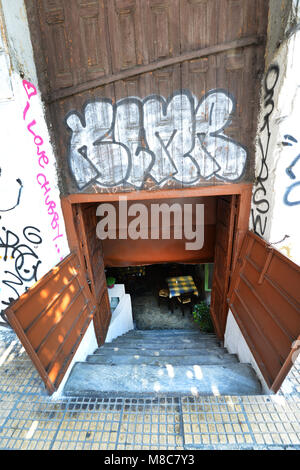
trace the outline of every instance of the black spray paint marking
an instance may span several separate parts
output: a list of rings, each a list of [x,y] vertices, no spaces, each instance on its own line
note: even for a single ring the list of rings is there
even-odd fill
[[[115,103],[106,98],[85,103],[82,113],[73,110],[66,115],[65,124],[71,133],[70,137],[68,155],[70,171],[80,191],[92,184],[104,187],[112,187],[120,185],[130,185],[136,188],[142,188],[146,179],[150,177],[158,186],[170,179],[189,185],[214,177],[222,181],[235,182],[241,179],[245,170],[247,158],[247,149],[224,134],[225,128],[229,126],[236,107],[235,99],[227,90],[218,89],[210,91],[199,100],[187,90],[176,91],[167,99],[159,95],[151,95],[143,99],[132,97],[122,99]]]
[[[32,283],[38,281],[38,269],[41,263],[36,250],[42,242],[39,229],[32,226],[26,226],[23,230],[23,240],[13,231],[3,227],[0,232],[0,259],[4,262],[13,262],[14,270],[4,270],[6,278],[2,280],[2,284],[9,288],[10,292],[7,299],[0,302],[6,308],[12,301],[17,299],[23,292],[25,287],[26,292]],[[2,318],[6,321],[5,316],[1,313]]]
[[[270,207],[267,197],[267,192],[265,184],[268,179],[269,175],[268,163],[267,160],[271,135],[270,128],[270,118],[274,110],[274,92],[279,76],[280,71],[277,64],[273,64],[269,68],[264,80],[264,104],[265,114],[263,120],[263,124],[260,130],[260,134],[258,142],[261,159],[260,171],[255,184],[256,188],[253,193],[252,201],[255,207],[251,211],[252,224],[255,233],[261,236],[265,234],[268,219],[267,215]],[[264,137],[266,138],[266,146],[263,145]]]
[[[15,198],[16,202],[13,206],[6,208],[0,207],[0,212],[8,212],[16,208],[20,203],[21,195],[23,187],[22,181],[18,178],[17,180],[16,178],[17,187],[16,194]],[[2,175],[2,170],[0,167],[0,178]],[[1,187],[1,183],[0,181],[0,185]]]

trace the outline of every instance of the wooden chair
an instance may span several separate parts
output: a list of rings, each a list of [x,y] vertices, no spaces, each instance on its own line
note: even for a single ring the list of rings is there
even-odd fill
[[[170,299],[169,294],[169,289],[165,287],[158,290],[158,304],[160,307],[161,301],[167,301],[168,303],[169,311],[170,309],[173,314],[173,306],[172,299]]]
[[[159,288],[158,295],[158,302],[160,305],[160,300],[163,299],[169,298],[169,290],[166,288],[161,288],[160,290]]]
[[[177,297],[179,303],[181,308],[182,314],[183,317],[184,315],[184,308],[187,304],[190,308],[190,313],[192,314],[193,305],[194,305],[193,293],[184,293]]]

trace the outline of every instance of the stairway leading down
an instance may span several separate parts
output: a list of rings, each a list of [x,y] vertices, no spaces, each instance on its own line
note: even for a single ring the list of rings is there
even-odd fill
[[[162,394],[167,395],[250,395],[262,393],[261,386],[253,369],[249,364],[241,364],[235,355],[228,353],[226,349],[222,347],[215,335],[202,333],[194,330],[133,330],[99,348],[83,362],[76,362],[67,381],[63,392],[65,396],[115,396],[152,395]]]

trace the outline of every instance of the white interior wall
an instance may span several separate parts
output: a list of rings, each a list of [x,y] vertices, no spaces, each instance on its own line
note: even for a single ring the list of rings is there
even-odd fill
[[[108,288],[109,298],[116,297],[120,299],[119,303],[116,308],[112,314],[110,325],[108,330],[105,342],[110,342],[114,339],[126,333],[134,328],[132,312],[131,298],[130,295],[125,293],[125,286],[122,284],[115,284],[114,288]]]
[[[255,371],[262,385],[263,393],[269,394],[273,393],[269,388],[266,383],[254,358],[251,352],[231,311],[229,311],[227,321],[225,334],[224,339],[224,347],[227,348],[228,352],[232,354],[236,354],[240,362],[243,363],[251,364]]]
[[[84,362],[87,356],[91,354],[96,350],[98,346],[93,321],[91,321],[89,326],[68,368],[61,383],[56,391],[51,395],[51,399],[55,400],[60,399],[63,395],[63,390],[66,383],[73,367],[76,362]]]

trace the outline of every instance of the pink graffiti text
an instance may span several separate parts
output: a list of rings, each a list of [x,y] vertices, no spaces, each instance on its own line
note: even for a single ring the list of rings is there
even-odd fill
[[[57,206],[56,202],[52,198],[52,188],[46,173],[46,168],[49,163],[49,159],[43,147],[44,143],[44,139],[39,134],[37,130],[38,122],[34,119],[27,124],[27,131],[32,135],[34,144],[35,144],[36,148],[37,161],[40,168],[45,171],[37,173],[36,179],[43,193],[45,206],[46,206],[47,212],[50,217],[50,224],[51,228],[54,232],[53,243],[64,236],[60,231],[60,218],[58,213],[56,210]],[[27,95],[28,100],[27,101],[23,111],[23,120],[26,121],[28,113],[30,109],[30,102],[31,98],[37,95],[36,87],[31,83],[23,79],[23,86]],[[55,247],[57,254],[61,252],[56,242]]]

